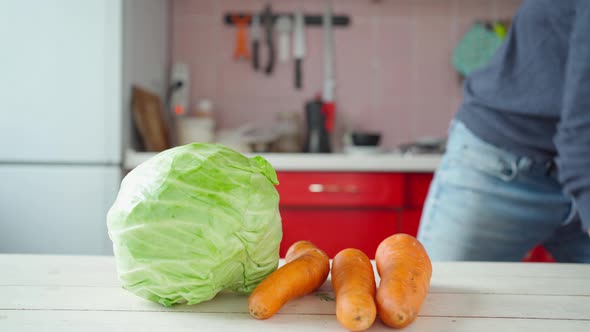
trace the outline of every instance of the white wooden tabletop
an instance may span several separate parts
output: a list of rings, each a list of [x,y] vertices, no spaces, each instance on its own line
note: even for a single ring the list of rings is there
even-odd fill
[[[223,292],[211,301],[192,306],[180,305],[168,308],[146,301],[120,288],[113,257],[10,255],[0,255],[0,331],[109,331],[257,331],[261,330],[292,331],[346,331],[336,322],[332,290],[329,281],[314,293],[288,303],[272,318],[261,322],[250,317],[247,310],[247,297]],[[536,331],[590,331],[590,265],[515,263],[434,263],[431,287],[419,318],[404,331]],[[370,331],[393,330],[385,327],[378,319]]]

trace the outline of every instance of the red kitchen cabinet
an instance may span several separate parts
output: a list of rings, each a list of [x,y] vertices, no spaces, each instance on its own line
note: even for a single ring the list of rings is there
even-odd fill
[[[379,243],[388,236],[398,232],[397,211],[382,209],[367,209],[301,208],[284,207],[280,209],[283,222],[283,238],[280,248],[280,256],[284,257],[289,247],[295,242],[301,240],[309,240],[327,253],[332,258],[341,250],[347,248],[356,248],[364,252],[369,258],[374,258],[375,251]]]
[[[433,173],[407,173],[405,175],[404,206],[411,208],[421,208],[425,200],[433,177]]]
[[[289,246],[299,240],[310,240],[332,257],[341,250],[350,247],[360,249],[372,258],[379,243],[388,236],[398,232],[398,210],[402,207],[404,198],[403,174],[397,173],[326,172],[277,172],[280,183],[277,187],[280,195],[280,207],[283,226],[283,240],[281,244],[280,254],[283,258]]]
[[[415,237],[417,236],[421,215],[423,210],[419,208],[409,208],[401,211],[400,216],[400,223],[399,232],[409,234]]]
[[[547,263],[556,262],[555,260],[549,252],[542,246],[538,246],[534,248],[525,256],[526,257],[522,260],[525,262],[540,262]]]
[[[402,207],[404,198],[403,174],[395,173],[372,173],[350,172],[278,172],[278,178],[280,183],[277,188],[281,196],[280,206],[321,207],[334,206],[349,207],[353,206],[360,207]]]
[[[406,173],[405,176],[404,201],[404,207],[400,213],[400,232],[409,234],[413,236],[417,236],[423,205],[428,193],[429,187],[433,177],[433,173]]]
[[[423,206],[433,177],[433,173],[383,173],[361,172],[276,172],[280,183],[277,187],[280,195],[280,208],[283,225],[283,240],[280,247],[280,256],[283,258],[289,246],[299,240],[310,240],[332,257],[343,249],[351,247],[360,249],[373,259],[377,245],[385,238],[399,232],[417,236]],[[537,246],[522,260],[526,262],[551,262],[555,261],[543,247]]]

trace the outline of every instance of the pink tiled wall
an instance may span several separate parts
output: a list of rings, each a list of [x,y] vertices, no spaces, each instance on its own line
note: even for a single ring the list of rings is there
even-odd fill
[[[348,128],[383,132],[383,145],[390,148],[402,143],[426,136],[444,137],[449,122],[461,99],[461,88],[458,77],[450,62],[453,47],[476,19],[500,19],[512,17],[522,0],[332,0],[335,14],[349,14],[353,24],[346,28],[337,28],[334,34],[337,114],[340,124]],[[172,0],[172,61],[190,63],[192,79],[191,100],[193,105],[201,98],[210,98],[216,103],[216,118],[220,127],[234,127],[249,121],[271,125],[280,111],[302,111],[304,103],[322,89],[322,33],[319,27],[306,29],[307,53],[304,62],[304,89],[296,90],[293,85],[293,63],[278,64],[272,77],[254,71],[249,62],[232,60],[235,35],[234,28],[222,24],[222,15],[229,11],[243,11],[262,10],[265,0]],[[293,10],[301,3],[306,13],[321,13],[325,6],[325,0],[276,0],[271,2],[275,11]]]

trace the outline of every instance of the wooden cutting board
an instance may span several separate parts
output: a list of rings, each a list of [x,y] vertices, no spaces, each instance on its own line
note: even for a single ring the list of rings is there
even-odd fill
[[[132,107],[134,122],[145,147],[146,151],[153,152],[159,152],[171,147],[168,134],[168,127],[164,118],[162,103],[158,96],[138,86],[132,86]]]

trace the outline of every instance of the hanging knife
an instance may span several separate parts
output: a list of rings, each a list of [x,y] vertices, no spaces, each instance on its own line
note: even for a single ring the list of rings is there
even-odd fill
[[[255,71],[258,71],[260,66],[259,63],[259,58],[260,38],[261,36],[260,17],[258,14],[254,14],[252,17],[250,36],[252,43],[252,64]]]
[[[268,76],[272,73],[274,66],[275,58],[275,54],[273,32],[273,25],[274,25],[272,12],[270,4],[267,4],[264,11],[263,15],[263,19],[265,34],[265,41],[268,49],[268,53],[267,64],[265,68],[265,72]]]
[[[297,89],[302,89],[302,67],[303,59],[305,55],[305,19],[301,9],[298,9],[295,14],[294,20],[293,45],[293,54],[295,61],[294,63],[295,67],[294,71],[295,81],[295,85]]]
[[[293,23],[291,17],[287,15],[280,15],[277,19],[275,26],[275,28],[278,34],[278,43],[277,47],[278,51],[278,63],[284,63],[288,62],[291,55],[290,49],[292,45],[290,43],[290,35],[292,31],[293,27]]]
[[[324,83],[322,96],[323,106],[323,110],[326,120],[326,128],[328,132],[333,132],[335,116],[334,91],[335,82],[334,79],[334,65],[333,58],[334,54],[333,45],[333,18],[331,6],[328,4],[322,18],[323,27],[324,59]]]

